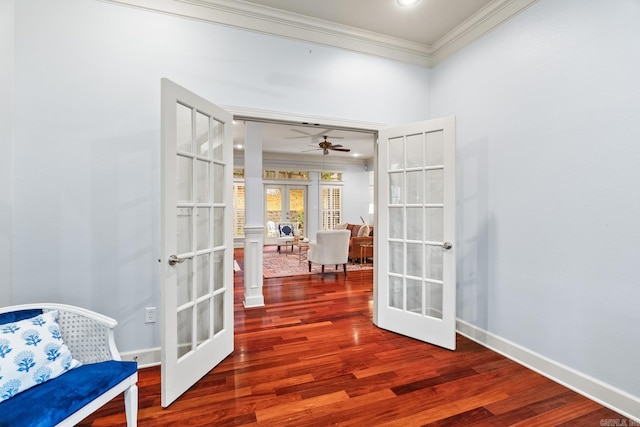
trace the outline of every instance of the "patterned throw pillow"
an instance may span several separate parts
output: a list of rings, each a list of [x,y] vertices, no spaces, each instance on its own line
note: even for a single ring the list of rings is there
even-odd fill
[[[293,236],[293,230],[291,226],[289,225],[281,225],[280,228],[280,232],[281,236]]]
[[[73,359],[69,349],[62,339],[57,321],[58,317],[58,311],[54,310],[34,317],[10,323],[0,325],[0,402],[10,398],[16,394],[44,382],[54,378],[80,365],[78,361]]]

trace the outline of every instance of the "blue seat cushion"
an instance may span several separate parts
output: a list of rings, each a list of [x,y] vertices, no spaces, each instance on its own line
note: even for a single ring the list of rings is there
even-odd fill
[[[137,362],[111,360],[92,364],[86,364],[71,370],[56,378],[33,387],[12,397],[0,403],[0,426],[21,427],[49,427],[57,424],[87,404],[137,371]]]
[[[0,324],[13,323],[26,319],[30,318],[35,317],[43,313],[42,309],[27,309],[29,310],[24,310],[5,313],[0,314]]]

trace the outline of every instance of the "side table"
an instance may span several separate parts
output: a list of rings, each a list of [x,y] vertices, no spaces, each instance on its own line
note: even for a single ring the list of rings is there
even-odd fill
[[[375,244],[366,242],[360,244],[360,262],[361,266],[369,264],[367,261],[366,253],[368,248],[373,248]]]

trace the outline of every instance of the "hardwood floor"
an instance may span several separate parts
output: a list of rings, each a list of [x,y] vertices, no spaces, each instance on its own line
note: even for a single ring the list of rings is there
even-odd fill
[[[352,272],[345,278],[341,272],[281,279],[269,279],[264,282],[265,308],[244,309],[242,305],[243,281],[242,271],[235,275],[235,351],[166,410],[160,407],[160,367],[141,369],[139,373],[139,426],[412,426],[476,425],[499,426],[516,425],[539,426],[575,425],[580,426],[600,426],[601,420],[625,419],[614,412],[461,336],[457,336],[457,350],[452,352],[382,330],[372,324],[372,271]],[[125,425],[123,400],[120,396],[79,425],[108,426]]]

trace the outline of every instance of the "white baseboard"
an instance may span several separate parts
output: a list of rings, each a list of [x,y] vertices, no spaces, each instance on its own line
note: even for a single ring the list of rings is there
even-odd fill
[[[143,349],[132,351],[119,353],[123,361],[138,361],[138,368],[144,368],[153,366],[157,366],[161,364],[161,347],[157,347],[153,348]]]
[[[459,319],[456,321],[457,331],[462,335],[526,367],[541,374],[550,379],[637,422],[640,422],[640,398],[632,395],[603,382],[543,356],[523,347]]]

